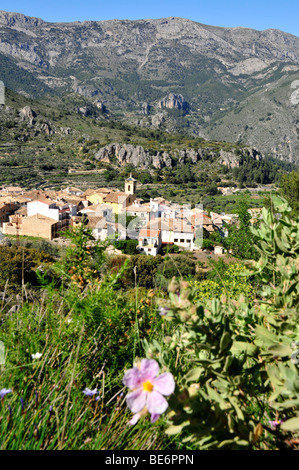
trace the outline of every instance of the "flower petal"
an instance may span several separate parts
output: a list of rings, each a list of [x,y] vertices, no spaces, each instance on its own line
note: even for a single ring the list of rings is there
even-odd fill
[[[136,415],[135,413],[129,422],[130,425],[135,425],[138,421],[140,419],[141,415],[140,413],[136,413]]]
[[[148,392],[146,405],[148,410],[151,414],[162,414],[168,408],[168,404],[165,398],[159,393],[155,391],[154,391],[149,393]]]
[[[7,394],[12,392],[12,389],[8,389],[4,388],[0,390],[0,397],[1,399]]]
[[[153,423],[157,421],[159,419],[160,415],[161,414],[152,414],[151,417],[151,423]]]
[[[175,382],[172,374],[170,373],[164,373],[159,376],[155,378],[153,382],[154,388],[154,390],[162,394],[163,395],[167,396],[173,393],[175,388]]]
[[[127,395],[126,400],[128,408],[134,413],[138,413],[139,412],[145,407],[146,403],[146,399],[147,393],[142,390],[143,389],[139,389],[137,390],[132,392]]]
[[[139,387],[142,381],[142,375],[137,367],[134,367],[126,372],[123,378],[123,385],[124,385],[131,389],[134,389]]]
[[[142,373],[143,379],[144,380],[152,379],[156,377],[158,375],[159,371],[159,365],[156,360],[150,359],[142,359],[141,361],[140,372]]]

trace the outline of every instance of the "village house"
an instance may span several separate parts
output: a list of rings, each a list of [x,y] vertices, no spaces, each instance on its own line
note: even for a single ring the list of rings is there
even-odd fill
[[[5,195],[7,194],[12,195],[18,195],[23,194],[24,190],[24,189],[20,187],[9,186],[7,187],[2,187],[1,192],[2,193]]]
[[[174,242],[174,234],[173,229],[170,225],[170,221],[167,219],[163,219],[161,217],[150,220],[146,226],[147,229],[154,230],[160,230],[161,234],[161,241],[162,245],[165,244],[173,244]]]
[[[8,222],[9,220],[9,216],[10,216],[15,213],[15,212],[20,206],[21,205],[15,202],[1,202],[0,205],[0,226],[2,226],[4,222]]]
[[[194,248],[194,243],[195,233],[194,228],[188,221],[183,219],[167,218],[157,218],[150,221],[146,226],[147,229],[154,230],[160,230],[161,234],[161,243],[165,245],[167,244],[170,245],[175,244],[183,248],[193,250]]]
[[[98,191],[88,196],[86,196],[86,198],[92,206],[93,205],[103,204],[105,197],[106,197],[113,192],[112,191],[106,192],[100,192]]]
[[[194,243],[195,233],[194,226],[190,224],[183,220],[174,220],[173,223],[173,240],[176,245],[189,250],[193,250],[194,248]]]
[[[142,228],[139,234],[137,250],[147,255],[151,255],[156,256],[159,252],[161,248],[162,244],[161,235],[161,231],[159,230],[150,229],[146,228]]]
[[[196,230],[199,228],[203,228],[205,230],[210,233],[214,231],[214,225],[212,219],[207,215],[203,212],[197,212],[191,216],[189,220]]]
[[[99,204],[103,203],[104,198],[113,191],[111,189],[105,188],[99,188],[95,190],[93,189],[89,189],[85,191],[83,195],[87,201],[88,200],[92,205],[95,204]]]
[[[149,206],[145,204],[140,206],[132,204],[131,206],[126,207],[126,212],[128,216],[130,216],[135,217],[139,219],[141,224],[143,225],[149,221],[150,217],[150,210]]]
[[[106,220],[111,221],[113,212],[112,207],[108,205],[103,203],[104,204],[96,204],[88,206],[80,210],[80,214],[84,215],[84,214],[88,216],[89,218],[94,217],[104,217]]]
[[[83,191],[78,188],[72,187],[68,187],[63,190],[62,191],[62,192],[66,192],[68,195],[77,196],[81,196],[85,193]]]
[[[95,240],[104,241],[107,239],[116,239],[126,240],[126,229],[120,223],[116,224],[108,222],[104,217],[92,217],[88,219],[87,228],[92,229],[92,234]]]
[[[41,214],[35,214],[35,215],[23,217],[12,216],[11,221],[3,224],[3,234],[8,235],[32,236],[37,237],[43,238],[51,240],[57,237],[59,232],[62,228],[62,222],[56,220],[48,217]]]
[[[141,198],[136,198],[132,205],[138,207],[143,206],[141,205],[145,205],[144,202],[145,201]],[[150,205],[148,204],[147,204],[148,206]]]
[[[161,197],[159,197],[152,199],[151,197],[150,202],[150,217],[151,219],[160,218],[162,214],[162,212],[166,210],[171,204],[170,202]]]
[[[210,216],[214,226],[215,226],[219,229],[221,229],[223,226],[223,216],[214,212],[211,211],[210,214]]]
[[[47,217],[61,222],[61,227],[67,227],[70,223],[71,217],[77,215],[77,206],[75,205],[60,203],[54,201],[43,199],[45,200],[39,200],[31,201],[27,203],[27,213],[28,217],[38,214],[43,215]]]

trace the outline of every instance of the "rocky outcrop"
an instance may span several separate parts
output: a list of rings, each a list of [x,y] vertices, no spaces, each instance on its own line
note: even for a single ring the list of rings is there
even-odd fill
[[[142,113],[145,115],[149,115],[150,111],[150,107],[151,108],[149,104],[150,103],[144,102],[142,105]]]
[[[169,95],[164,97],[163,99],[158,102],[157,107],[160,109],[166,108],[171,109],[175,109],[187,111],[190,107],[183,95],[179,94],[180,95],[176,95],[172,93],[169,93]]]
[[[41,132],[45,133],[47,135],[52,135],[53,133],[53,132],[49,124],[47,123],[43,123],[40,128],[41,130]]]
[[[161,126],[165,121],[165,117],[164,117],[163,113],[158,113],[154,115],[151,120],[153,128],[160,128]]]
[[[229,167],[230,168],[239,167],[242,163],[242,156],[249,156],[254,159],[257,160],[261,160],[264,158],[263,154],[254,148],[252,147],[247,147],[238,152],[232,151],[228,152],[221,149],[220,154],[220,160],[221,164],[222,164]]]
[[[21,120],[28,120],[30,124],[31,125],[33,125],[35,123],[34,119],[37,115],[36,114],[29,106],[25,106],[25,107],[21,109],[19,113]]]
[[[0,23],[4,24],[11,27],[14,26],[26,28],[34,28],[42,25],[46,23],[41,19],[39,18],[25,16],[24,14],[18,13],[13,13],[2,11],[0,11]]]
[[[264,158],[263,154],[254,148],[252,147],[247,147],[246,150],[250,156],[256,160],[260,161],[261,160]]]
[[[116,143],[117,144],[111,144],[101,148],[96,152],[95,157],[99,161],[111,163],[116,158],[118,163],[123,166],[129,164],[131,164],[138,168],[147,169],[154,168],[161,169],[165,167],[172,167],[172,157],[166,152],[156,152],[154,153],[144,149],[142,146],[135,146],[128,144],[121,145]]]
[[[76,106],[84,107],[86,102],[99,100],[106,105],[112,118],[116,116],[124,121],[140,119],[144,126],[159,129],[164,126],[168,131],[184,129],[191,133],[211,140],[243,143],[256,146],[264,152],[292,161],[298,161],[299,156],[298,124],[299,120],[296,90],[291,86],[299,79],[299,37],[273,29],[259,31],[248,28],[228,28],[205,25],[185,19],[172,17],[159,19],[94,21],[66,23],[49,23],[20,14],[0,11],[0,46],[2,79],[7,73],[15,78],[11,84],[13,90],[34,98],[45,97],[48,92],[57,92],[57,97],[69,93],[75,92],[84,97]],[[103,109],[93,104],[89,104],[91,115],[100,117]],[[87,110],[79,110],[80,114],[89,115]],[[190,114],[190,119],[184,118],[183,114]]]
[[[85,117],[89,116],[91,115],[91,111],[89,107],[87,106],[80,106],[82,107],[77,107],[76,110],[77,113],[83,115]]]
[[[60,131],[64,134],[66,135],[70,135],[72,133],[72,129],[68,127],[60,127]]]
[[[100,90],[85,86],[80,86],[75,89],[75,92],[85,97],[92,97],[96,96],[101,93]]]
[[[107,110],[106,107],[102,101],[98,100],[97,100],[93,103],[99,111],[103,114],[108,111]]]
[[[153,168],[160,169],[167,167],[171,168],[176,165],[180,166],[189,163],[196,164],[199,160],[204,159],[206,160],[218,158],[220,156],[210,148],[198,149],[199,150],[192,149],[174,150],[171,154],[165,151],[163,152],[146,150],[141,146],[135,146],[128,144],[123,145],[116,143],[100,148],[95,154],[95,158],[100,161],[108,163],[116,162],[122,166],[129,164],[131,164],[138,168],[147,169]],[[227,152],[231,159],[232,154]]]

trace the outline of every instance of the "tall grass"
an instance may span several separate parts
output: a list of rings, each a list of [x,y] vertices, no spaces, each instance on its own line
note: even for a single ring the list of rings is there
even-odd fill
[[[135,357],[143,355],[142,338],[159,337],[161,321],[151,297],[140,299],[138,286],[125,296],[114,284],[109,282],[81,290],[73,283],[59,289],[49,286],[43,288],[38,301],[29,303],[25,302],[13,311],[4,305],[1,312],[0,340],[5,345],[5,363],[0,366],[0,389],[12,389],[0,401],[0,449],[60,450],[67,449],[136,449],[158,449],[166,447],[166,440],[162,437],[163,419],[153,426],[145,421],[133,427],[128,425],[131,415],[125,404],[125,392],[122,382],[124,370],[132,367]],[[90,398],[82,393],[86,387],[92,390],[97,389],[97,394]],[[43,354],[39,359],[31,357],[37,353]]]

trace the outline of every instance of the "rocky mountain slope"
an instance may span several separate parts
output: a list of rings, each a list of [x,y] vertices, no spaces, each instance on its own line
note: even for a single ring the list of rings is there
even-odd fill
[[[77,111],[86,115],[90,106],[97,109],[99,114],[128,122],[138,126],[174,131],[182,129],[191,134],[203,137],[247,144],[256,147],[263,153],[294,162],[299,161],[299,38],[277,30],[258,31],[246,28],[223,28],[204,25],[180,18],[131,21],[127,20],[93,21],[66,23],[49,23],[40,19],[27,17],[21,14],[0,11],[0,78],[7,87],[31,97],[48,100],[74,93],[86,101]]]

